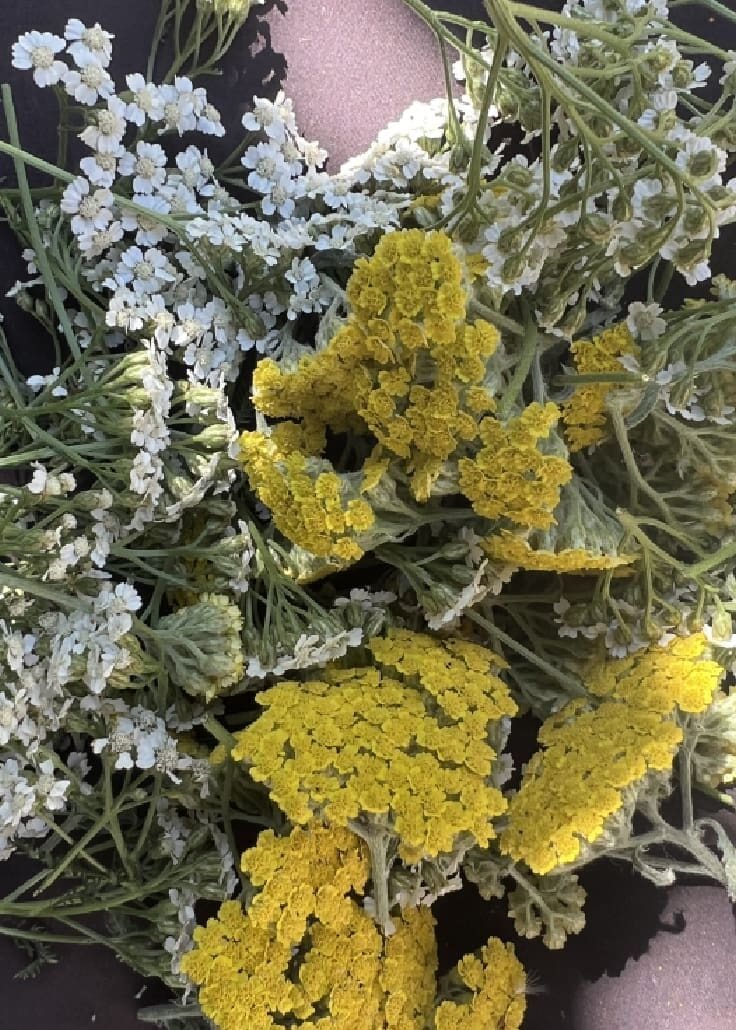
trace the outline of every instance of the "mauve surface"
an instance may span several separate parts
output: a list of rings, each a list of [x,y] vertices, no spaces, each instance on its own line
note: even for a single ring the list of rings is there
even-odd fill
[[[694,884],[659,892],[623,867],[600,862],[582,877],[589,892],[586,929],[561,953],[549,953],[537,942],[522,942],[518,949],[538,989],[530,998],[526,1030],[725,1030],[736,1025],[736,942],[733,913],[723,890]],[[211,95],[233,127],[256,92],[272,96],[282,84],[294,101],[302,132],[318,139],[331,152],[333,166],[367,146],[380,128],[413,100],[442,95],[442,79],[433,37],[399,0],[296,0],[291,5],[259,11],[229,57],[223,78],[212,81]],[[25,957],[0,937],[1,1030],[138,1030],[142,1025],[135,1016],[142,981],[101,948],[59,948],[59,965],[45,969],[38,980],[24,982],[13,979]],[[9,66],[9,47],[19,33],[34,28],[60,32],[68,16],[100,21],[117,36],[113,73],[141,70],[157,6],[156,0],[6,0],[0,11],[0,81],[12,82],[24,146],[52,160],[56,145],[53,99]],[[439,909],[441,962],[449,964],[494,933],[511,937],[509,920],[468,888],[461,895],[444,899]],[[44,352],[32,322],[2,299],[11,341],[24,370],[43,362]],[[13,240],[0,230],[0,295],[22,274]],[[479,0],[435,2],[431,5],[473,15],[483,7]],[[11,889],[12,864],[0,871],[0,891]],[[736,34],[725,27],[718,41],[736,47]],[[690,20],[693,29],[704,28],[699,13]],[[9,174],[8,162],[0,162],[0,175]]]

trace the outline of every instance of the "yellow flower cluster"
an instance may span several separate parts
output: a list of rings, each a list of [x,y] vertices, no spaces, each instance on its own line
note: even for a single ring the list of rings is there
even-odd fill
[[[501,850],[541,875],[579,857],[583,840],[592,843],[603,833],[606,820],[621,808],[623,791],[641,780],[649,771],[668,772],[683,732],[673,718],[678,708],[686,712],[701,712],[710,704],[724,671],[707,657],[707,642],[701,633],[625,658],[596,663],[590,670],[588,683],[591,694],[606,699],[593,711],[581,711],[581,702],[572,702],[542,725],[538,739],[542,747],[528,763],[520,789],[508,806],[508,824],[500,836]]]
[[[491,560],[523,569],[575,574],[619,569],[619,576],[629,573],[625,567],[636,561],[636,555],[622,552],[623,529],[620,523],[579,476],[573,476],[561,490],[558,505],[554,510],[551,524],[545,528],[517,531],[501,528],[483,542],[482,546]]]
[[[427,907],[409,909],[395,919],[395,932],[386,939],[358,901],[369,874],[366,855],[358,838],[346,830],[312,825],[308,830],[296,828],[286,837],[278,837],[271,831],[262,832],[256,845],[243,855],[242,867],[258,890],[246,913],[239,901],[226,901],[216,917],[194,931],[194,948],[182,958],[182,972],[199,987],[199,1005],[218,1030],[266,1030],[285,1025],[333,1030],[470,1030],[516,1030],[524,1011],[524,973],[511,947],[491,938],[479,957],[465,956],[458,965],[455,977],[463,986],[464,1001],[443,1002],[435,1009],[437,954],[433,917]]]
[[[634,556],[598,553],[580,548],[564,548],[558,551],[532,547],[526,539],[507,530],[500,530],[499,533],[483,541],[482,546],[484,551],[491,560],[529,570],[577,574],[613,569],[628,565],[635,560]]]
[[[605,439],[607,428],[606,399],[616,385],[608,383],[593,383],[577,387],[571,398],[562,404],[567,440],[571,451],[577,451]],[[624,322],[605,330],[591,340],[578,340],[573,343],[571,349],[576,370],[580,374],[619,373],[623,371],[619,358],[625,355],[640,356],[640,350]]]
[[[467,294],[463,281],[463,267],[447,234],[413,229],[384,235],[371,258],[358,259],[346,289],[350,312],[347,322],[320,352],[303,357],[296,368],[286,372],[270,359],[260,362],[254,374],[253,397],[256,408],[268,417],[299,418],[313,436],[325,430],[369,432],[379,441],[375,455],[402,459],[410,476],[414,498],[425,501],[444,463],[461,445],[477,438],[476,416],[493,408],[493,399],[483,385],[487,363],[499,343],[498,331],[486,321],[465,322]]]
[[[462,1002],[454,1001],[444,1001],[436,1008],[434,1026],[436,1030],[517,1030],[521,1026],[525,1010],[526,979],[523,967],[515,955],[513,947],[492,937],[481,950],[480,956],[466,955],[459,962],[457,968],[458,979],[472,994],[470,998]]]
[[[482,845],[494,836],[492,822],[507,806],[501,792],[489,783],[496,754],[487,739],[490,724],[517,711],[505,685],[494,672],[504,663],[489,650],[462,640],[440,639],[406,630],[391,630],[387,636],[367,642],[378,667],[325,670],[321,679],[300,683],[284,681],[256,696],[267,711],[237,736],[232,758],[250,763],[252,778],[268,784],[271,797],[295,824],[307,824],[317,813],[333,825],[343,825],[363,814],[386,820],[400,839],[400,855],[408,862],[450,851],[460,833],[469,833]]]
[[[364,551],[359,542],[360,535],[370,529],[376,519],[369,503],[357,495],[350,497],[350,489],[347,479],[336,474],[328,462],[306,456],[294,444],[290,447],[284,424],[272,434],[249,432],[242,434],[240,442],[241,462],[261,501],[268,506],[279,529],[290,540],[317,556],[335,559],[340,562],[357,560]]]
[[[266,1030],[287,1024],[333,1030],[423,1030],[431,1024],[435,990],[436,948],[433,917],[427,908],[411,910],[396,920],[396,933],[386,942],[371,918],[351,895],[362,891],[369,867],[359,839],[346,830],[312,826],[308,830],[296,829],[287,837],[277,838],[271,830],[261,834],[255,847],[243,855],[243,869],[260,889],[246,913],[238,900],[223,903],[216,918],[194,931],[195,948],[182,959],[182,970],[199,988],[199,1002],[204,1013],[221,1030]]]
[[[676,637],[665,646],[653,646],[644,651],[613,661],[597,663],[591,669],[587,681],[590,692],[597,696],[622,701],[632,706],[639,706],[663,715],[672,715],[676,708],[690,714],[703,712],[712,701],[724,674],[723,668],[710,657],[710,645],[703,633],[699,632],[685,637]]]
[[[506,425],[492,417],[484,418],[480,424],[479,435],[482,446],[473,458],[461,458],[458,463],[460,488],[478,514],[491,519],[505,518],[520,526],[546,528],[553,520],[552,511],[558,504],[561,488],[573,475],[567,459],[555,454],[542,454],[537,445],[540,440],[548,438],[559,418],[559,409],[553,404],[541,405],[533,402]]]
[[[616,702],[605,702],[595,710],[581,712],[573,702],[543,724],[538,739],[543,749],[536,753],[526,767],[521,787],[509,804],[508,823],[500,838],[501,850],[515,860],[525,862],[535,873],[544,874],[579,857],[583,841],[592,842],[603,834],[605,822],[622,806],[622,792],[651,770],[662,771],[670,769],[674,752],[682,737],[680,728],[656,713]]]

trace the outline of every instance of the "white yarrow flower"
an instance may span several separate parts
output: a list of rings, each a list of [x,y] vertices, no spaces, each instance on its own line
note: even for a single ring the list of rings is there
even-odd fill
[[[630,331],[634,337],[644,341],[654,340],[662,335],[666,330],[666,321],[659,316],[663,310],[661,306],[655,303],[647,304],[640,302],[634,302],[629,305],[626,323]]]
[[[86,27],[80,19],[72,18],[67,23],[64,33],[66,40],[70,41],[69,52],[79,66],[86,58],[91,58],[104,67],[110,63],[112,52],[112,41],[115,37],[105,30],[97,23],[91,27]]]
[[[37,86],[45,87],[57,84],[67,70],[67,66],[64,62],[57,60],[55,55],[65,49],[66,45],[64,39],[51,33],[34,30],[22,35],[12,47],[12,66],[22,70],[33,70],[33,79]]]
[[[159,87],[146,81],[142,74],[137,73],[126,75],[127,86],[133,95],[133,99],[126,106],[126,118],[131,122],[141,127],[147,119],[151,121],[160,121],[164,116],[164,102]]]
[[[133,188],[135,192],[143,194],[152,194],[166,181],[166,155],[161,145],[138,141],[135,153],[126,152],[119,161],[119,174],[123,176],[133,176]]]
[[[72,216],[71,223],[72,231],[78,236],[104,229],[112,221],[112,195],[108,189],[104,188],[91,191],[89,180],[79,176],[67,186],[62,195],[60,206],[63,212]]]
[[[107,71],[92,55],[85,55],[78,62],[78,69],[68,69],[62,77],[66,91],[80,103],[90,106],[94,105],[100,97],[107,99],[114,93],[114,83]]]
[[[118,149],[126,130],[126,104],[116,96],[111,96],[107,102],[107,108],[96,112],[96,121],[86,127],[80,135],[81,140],[92,149],[104,153],[115,153]]]

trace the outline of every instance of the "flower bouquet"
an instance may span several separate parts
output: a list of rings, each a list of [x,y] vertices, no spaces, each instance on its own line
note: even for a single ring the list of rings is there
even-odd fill
[[[12,64],[57,99],[60,129],[56,163],[26,151],[10,88],[3,85],[1,154],[13,173],[0,188],[3,212],[21,247],[28,275],[10,291],[48,336],[52,362],[26,376],[0,328],[0,859],[32,858],[33,875],[0,901],[0,932],[30,947],[35,972],[59,942],[99,943],[170,990],[170,1002],[140,1009],[141,1020],[180,1030],[520,1028],[528,980],[512,944],[494,937],[439,976],[434,901],[461,888],[505,908],[513,933],[559,949],[586,921],[580,869],[606,855],[665,888],[682,872],[719,882],[736,901],[736,851],[720,822],[695,808],[699,792],[730,804],[725,788],[736,779],[736,634],[736,282],[709,268],[721,228],[736,220],[736,55],[685,30],[663,0],[571,0],[558,12],[510,0],[485,0],[483,21],[404,0],[437,36],[447,96],[412,106],[362,154],[329,171],[325,151],[302,135],[284,93],[256,98],[231,141],[205,88],[256,5],[248,0],[162,0],[146,67],[111,79],[112,34],[71,17],[62,32],[26,31],[12,47]],[[531,759],[514,764],[518,727],[534,728]],[[736,20],[717,0],[697,5]]]

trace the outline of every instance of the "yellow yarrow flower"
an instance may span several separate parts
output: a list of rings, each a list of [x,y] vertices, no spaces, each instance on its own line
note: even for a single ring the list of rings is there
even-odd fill
[[[615,699],[665,715],[675,714],[676,709],[689,714],[703,712],[712,701],[724,674],[723,668],[712,659],[710,645],[704,634],[699,632],[685,637],[676,637],[664,646],[654,645],[644,651],[620,659],[594,663],[588,672],[587,685],[591,693],[597,696]]]
[[[284,436],[253,431],[243,433],[240,438],[240,457],[252,488],[260,499],[271,511],[275,524],[288,539],[316,556],[332,559],[337,566],[354,561],[364,554],[359,535],[370,529],[375,520],[372,508],[356,489],[352,495],[347,478],[337,474],[328,461],[306,457],[300,450],[282,450],[279,445]]]
[[[577,574],[613,569],[629,564],[636,559],[631,555],[618,555],[598,554],[579,548],[565,548],[557,552],[531,547],[527,540],[506,530],[500,530],[498,534],[483,541],[482,546],[484,552],[491,560],[529,570]]]
[[[606,437],[608,421],[606,402],[611,391],[616,389],[615,384],[592,383],[576,388],[571,398],[562,404],[567,440],[571,451],[577,451],[600,442]],[[622,366],[618,358],[627,355],[640,356],[640,350],[624,322],[605,330],[591,340],[579,340],[574,342],[571,347],[575,368],[579,374],[622,373]]]
[[[520,526],[546,528],[553,522],[552,512],[559,502],[561,487],[571,479],[572,468],[566,459],[556,454],[545,454],[538,447],[539,441],[549,437],[559,418],[559,409],[553,404],[541,405],[533,403],[506,424],[491,416],[482,419],[479,431],[482,448],[471,458],[463,458],[458,462],[460,491],[467,497],[478,514],[493,520],[504,518]]]
[[[462,1001],[443,1001],[436,1009],[433,1026],[437,1030],[519,1030],[522,1024],[525,1008],[526,977],[523,966],[516,957],[513,947],[492,937],[481,950],[480,956],[466,955],[459,961],[451,979],[458,981],[466,996]]]
[[[498,330],[484,320],[466,323],[467,275],[448,235],[414,229],[387,234],[380,240],[372,257],[358,259],[346,288],[349,305],[348,321],[319,352],[303,355],[294,368],[282,368],[272,360],[261,361],[254,372],[253,399],[256,410],[269,417],[302,420],[319,447],[311,453],[322,453],[325,429],[373,435],[378,443],[378,454],[404,462],[414,498],[425,502],[444,464],[459,448],[477,439],[476,414],[493,410],[494,400],[485,387],[487,363],[499,344]]]
[[[255,847],[243,854],[242,866],[259,889],[247,912],[237,900],[223,903],[216,917],[194,931],[195,948],[182,959],[182,970],[199,988],[199,1003],[205,1015],[221,1030],[247,1030],[285,1025],[329,1027],[362,1030],[424,1030],[431,1025],[437,960],[433,917],[427,908],[410,910],[395,919],[395,934],[386,940],[354,896],[360,896],[367,880],[368,866],[361,840],[344,829],[312,826],[308,830],[296,829],[286,837],[276,837],[272,831],[262,832]]]
[[[524,861],[533,871],[542,874],[579,857],[583,842],[592,843],[604,832],[605,822],[623,805],[623,792],[651,772],[668,772],[683,732],[675,720],[678,711],[690,714],[703,712],[712,702],[725,671],[711,659],[708,642],[702,633],[696,633],[621,659],[607,659],[591,664],[586,681],[592,696],[605,699],[595,711],[580,711],[580,703],[573,702],[543,724],[538,739],[543,748],[533,756],[525,771],[521,787],[508,806],[508,825],[501,835],[501,849],[516,860]]]
[[[500,837],[501,851],[515,860],[525,862],[534,873],[544,874],[579,857],[584,843],[592,843],[603,834],[606,822],[623,805],[623,792],[644,777],[649,771],[668,772],[683,732],[674,722],[663,719],[659,713],[617,702],[606,701],[595,710],[580,712],[577,704],[568,705],[543,724],[538,738],[542,747],[527,765],[519,792],[510,800],[507,825]]]
[[[224,901],[216,917],[194,930],[194,948],[181,959],[182,972],[199,988],[198,1000],[204,1014],[220,1030],[270,1030],[282,1025],[322,1027],[326,1030],[468,1030],[517,1030],[524,1011],[525,974],[511,947],[491,938],[478,956],[466,954],[451,976],[458,983],[451,1000],[435,1006],[437,959],[434,919],[428,907],[408,909],[396,917],[393,935],[385,938],[359,902],[369,873],[365,850],[359,839],[345,829],[311,825],[279,838],[271,831],[262,832],[256,845],[242,856],[242,867],[258,890],[247,911],[239,901]]]
[[[478,843],[487,843],[494,835],[492,820],[506,809],[502,794],[490,781],[497,754],[488,742],[489,726],[517,711],[507,688],[494,672],[504,663],[489,650],[460,640],[443,640],[404,630],[393,630],[385,638],[374,638],[367,643],[379,667],[350,669],[328,668],[320,679],[300,683],[284,681],[256,696],[266,710],[250,727],[236,735],[233,759],[249,762],[251,777],[267,784],[272,798],[295,824],[306,824],[317,815],[334,825],[346,825],[363,814],[384,821],[400,839],[400,855],[409,862],[451,851],[459,834],[470,833]]]
[[[559,503],[553,512],[553,521],[547,528],[515,533],[502,528],[481,543],[485,553],[493,560],[525,569],[575,574],[619,569],[621,574],[626,574],[625,567],[636,560],[636,555],[620,552],[624,529],[579,476],[573,476],[561,490]]]

